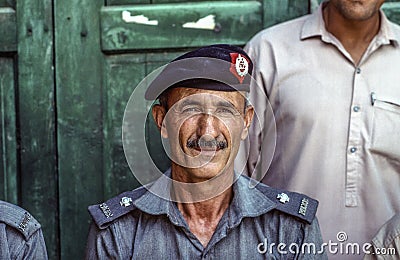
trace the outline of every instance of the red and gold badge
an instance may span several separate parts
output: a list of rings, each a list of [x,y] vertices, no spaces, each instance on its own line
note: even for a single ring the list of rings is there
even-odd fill
[[[230,71],[239,81],[242,84],[245,77],[248,73],[249,62],[246,57],[245,57],[238,53],[230,53],[231,58],[231,62]]]

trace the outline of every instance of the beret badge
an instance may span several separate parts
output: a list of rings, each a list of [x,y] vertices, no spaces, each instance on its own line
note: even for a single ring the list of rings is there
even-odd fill
[[[238,53],[230,53],[231,59],[231,64],[230,71],[239,81],[242,84],[245,77],[248,73],[249,66],[249,62],[245,57]]]

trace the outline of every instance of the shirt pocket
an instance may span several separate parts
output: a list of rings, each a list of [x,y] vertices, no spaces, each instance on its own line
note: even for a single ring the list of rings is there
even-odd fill
[[[395,160],[400,161],[400,99],[389,99],[381,98],[372,93],[371,97],[371,101],[373,106],[373,119],[371,141],[371,151],[378,154]]]

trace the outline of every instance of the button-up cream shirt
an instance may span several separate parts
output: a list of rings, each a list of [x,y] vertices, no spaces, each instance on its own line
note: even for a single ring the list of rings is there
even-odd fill
[[[336,38],[325,29],[321,5],[315,13],[279,25],[260,32],[247,44],[246,49],[255,64],[254,76],[263,93],[268,96],[275,116],[277,135],[275,153],[269,168],[269,156],[275,144],[274,133],[266,137],[266,129],[275,129],[269,118],[267,99],[256,90],[257,86],[253,84],[250,94],[250,99],[255,108],[262,127],[255,120],[250,135],[251,148],[242,145],[251,151],[247,160],[249,172],[253,170],[257,162],[259,150],[263,150],[259,164],[262,170],[261,174],[268,169],[263,181],[270,186],[302,192],[319,200],[318,216],[325,242],[338,243],[336,259],[360,259],[363,254],[362,249],[363,243],[370,241],[381,225],[400,210],[400,27],[388,21],[381,11],[381,28],[363,56],[359,64],[355,65],[350,55]],[[360,254],[353,255],[349,249],[350,255],[342,254],[337,236],[341,239],[348,237],[342,244],[356,242],[360,243]],[[244,161],[243,150],[238,161]]]

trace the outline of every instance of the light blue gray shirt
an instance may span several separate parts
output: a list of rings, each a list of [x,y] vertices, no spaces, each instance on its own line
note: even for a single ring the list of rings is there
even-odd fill
[[[48,259],[45,243],[40,224],[25,210],[15,205],[0,200],[0,259],[11,259],[15,260],[20,259],[25,259],[29,260],[34,259],[39,259],[43,260]]]
[[[256,188],[250,188],[248,178],[241,175],[233,185],[234,196],[231,203],[219,223],[208,245],[205,248],[190,230],[188,225],[174,202],[162,199],[142,187],[133,191],[127,192],[99,205],[90,206],[89,210],[94,220],[90,228],[86,253],[86,259],[266,259],[326,259],[326,255],[320,252],[322,243],[320,231],[315,214],[318,202],[304,195],[274,189],[262,184],[257,185]],[[132,204],[127,207],[120,202],[123,197],[132,199]],[[283,193],[288,196],[289,201],[281,202]],[[285,246],[277,247],[283,242]],[[152,186],[157,186],[158,181]]]

